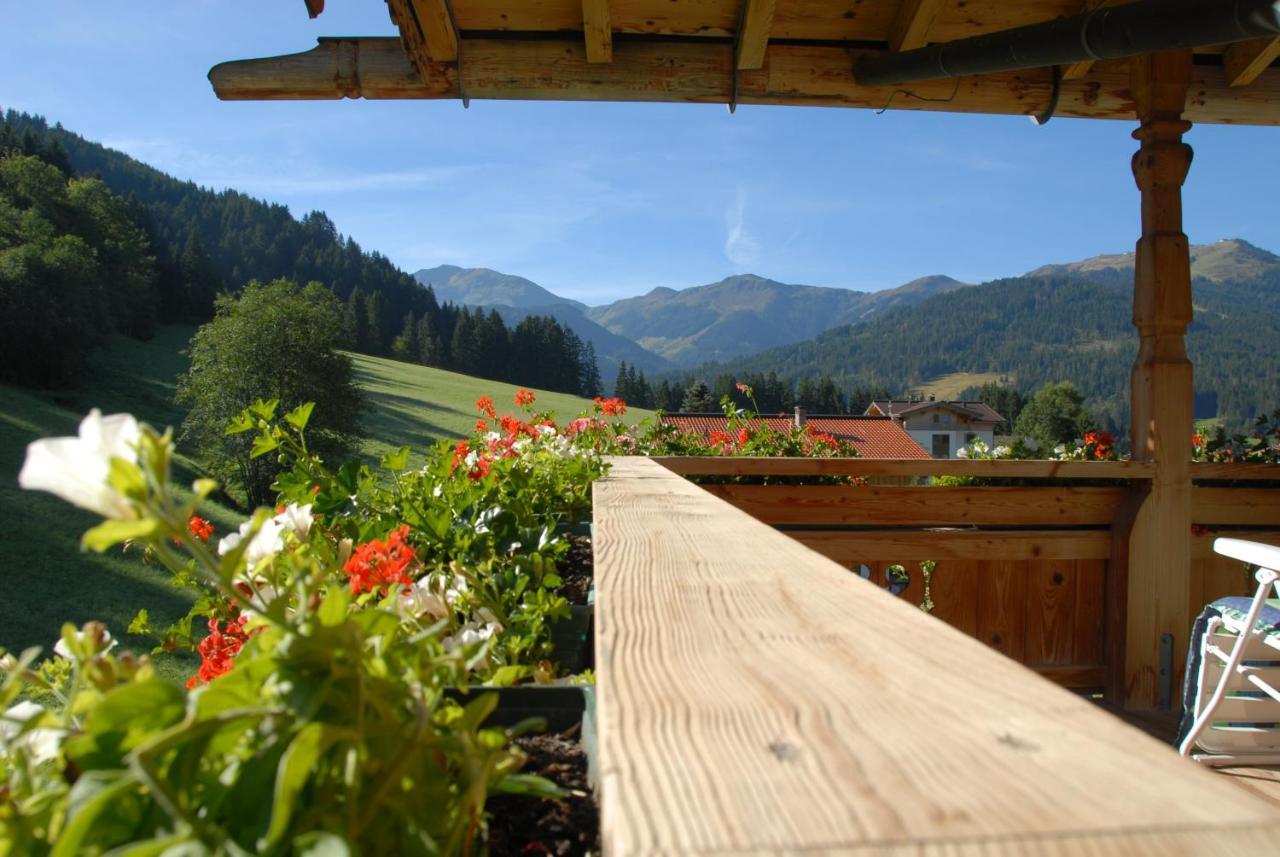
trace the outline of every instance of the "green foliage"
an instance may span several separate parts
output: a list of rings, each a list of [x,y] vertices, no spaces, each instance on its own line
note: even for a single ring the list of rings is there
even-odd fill
[[[60,170],[34,156],[6,154],[0,148],[0,380],[36,386],[65,386],[75,382],[91,352],[105,345],[114,329],[142,339],[155,332],[154,260],[148,255],[145,237],[130,220],[123,202],[96,179],[68,179]]]
[[[1263,414],[1257,417],[1250,432],[1229,435],[1220,424],[1207,437],[1198,433],[1193,436],[1193,448],[1195,460],[1223,462],[1280,464],[1280,408],[1270,415]]]
[[[705,381],[695,380],[686,389],[681,403],[680,410],[690,413],[706,413],[715,410],[715,402],[711,391]]]
[[[1047,385],[1036,391],[1021,411],[1014,428],[1015,435],[1034,438],[1042,448],[1048,449],[1061,444],[1069,443],[1082,436],[1093,427],[1093,419],[1084,406],[1084,398],[1075,385],[1067,381]]]
[[[309,402],[318,404],[320,416],[310,433],[319,453],[338,457],[353,450],[357,437],[361,396],[353,381],[351,359],[337,350],[344,341],[342,308],[332,293],[315,283],[302,287],[280,279],[268,284],[250,283],[239,297],[218,297],[216,319],[198,330],[191,342],[191,369],[178,387],[178,402],[189,409],[183,425],[183,441],[204,452],[210,472],[242,489],[251,506],[270,502],[272,484],[280,470],[279,462],[263,456],[248,436],[225,434],[220,428],[256,400],[272,400],[286,412]]]
[[[114,317],[121,332],[145,337],[158,321],[202,323],[213,317],[216,296],[225,291],[239,292],[249,280],[319,282],[344,303],[344,330],[348,346],[359,352],[452,369],[473,375],[590,396],[599,391],[595,355],[569,327],[549,318],[528,319],[511,329],[494,315],[438,303],[431,288],[422,286],[379,254],[366,252],[353,240],[342,237],[327,216],[317,211],[296,220],[285,206],[262,202],[235,191],[216,193],[176,179],[30,115],[9,111],[0,118],[0,154],[15,149],[46,163],[57,181],[44,177],[23,184],[32,193],[48,195],[74,171],[101,177],[90,180],[102,193],[85,193],[75,202],[98,217],[126,215],[134,232],[125,236],[120,228],[92,230],[92,236],[56,222],[45,243],[65,232],[84,238],[97,256],[100,275],[82,246],[60,246],[54,254],[37,241],[26,255],[10,261],[8,269],[24,301],[44,300],[36,285],[51,283],[60,292],[84,292],[94,281],[108,286],[92,300],[62,307],[97,323],[81,339],[59,335],[76,317],[47,327],[15,322],[15,330],[56,343],[84,341],[89,348],[101,344],[111,327],[103,328],[102,318]],[[67,383],[77,367],[27,358],[16,348],[13,355],[29,362],[3,361],[0,372],[13,365],[28,373],[60,371],[61,378],[28,383]],[[4,266],[0,263],[0,317],[18,319],[37,310],[4,290]],[[0,201],[0,253],[4,253],[6,225],[17,221]],[[146,258],[145,271],[135,271],[126,264],[139,249]],[[115,195],[109,205],[100,198],[108,190]]]

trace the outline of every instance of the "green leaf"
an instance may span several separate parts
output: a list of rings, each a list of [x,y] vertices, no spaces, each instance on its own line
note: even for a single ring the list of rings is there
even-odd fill
[[[193,492],[199,500],[204,500],[219,487],[217,481],[209,478],[199,478],[194,481],[192,488]]]
[[[300,857],[350,857],[352,852],[346,840],[336,834],[320,831],[306,833],[295,838],[292,843],[292,852]]]
[[[210,853],[207,847],[185,834],[178,834],[131,843],[107,852],[103,857],[201,857]]]
[[[127,753],[159,732],[181,721],[185,713],[186,696],[180,688],[163,679],[152,679],[118,687],[108,693],[86,717],[83,732],[68,739],[64,746],[68,756],[84,769],[101,769],[119,766]]]
[[[269,421],[273,419],[277,408],[279,404],[279,399],[273,399],[271,400],[259,400],[248,408],[248,413],[258,417],[263,420]]]
[[[142,470],[136,463],[115,457],[111,457],[109,464],[109,469],[107,481],[116,492],[125,497],[136,498],[146,497],[146,480]]]
[[[285,420],[296,429],[300,432],[305,430],[315,406],[315,402],[306,402],[286,415]]]
[[[350,598],[347,591],[337,586],[329,588],[319,609],[317,616],[321,624],[327,626],[338,626],[346,620],[348,608],[350,604]]]
[[[225,434],[229,436],[246,432],[252,430],[255,426],[255,421],[246,410],[233,418],[226,429]]]
[[[480,695],[464,706],[462,715],[455,725],[460,731],[478,731],[480,727],[497,706],[499,697],[496,693],[488,692]]]
[[[557,800],[565,798],[569,793],[551,781],[535,775],[514,773],[500,778],[492,785],[492,791],[496,793],[518,795]]]
[[[255,440],[250,453],[250,458],[254,459],[278,449],[279,445],[278,441],[273,435],[267,434],[261,434]]]
[[[382,456],[380,463],[383,469],[398,472],[406,470],[410,453],[410,448],[406,446],[401,448],[394,452],[387,453]]]
[[[154,536],[159,530],[159,523],[152,519],[142,519],[138,520],[107,520],[83,534],[81,542],[82,547],[101,553],[114,546],[130,539],[144,539]]]
[[[314,770],[319,759],[333,744],[348,734],[346,730],[341,730],[322,723],[309,723],[300,730],[280,760],[275,785],[271,822],[265,837],[257,842],[261,851],[268,851],[277,844],[287,831],[297,799]]]
[[[137,782],[132,775],[118,771],[89,771],[82,774],[73,787],[69,798],[68,821],[49,857],[72,857],[90,849],[80,847],[89,844],[84,841],[95,829],[99,821],[115,800],[136,786]]]

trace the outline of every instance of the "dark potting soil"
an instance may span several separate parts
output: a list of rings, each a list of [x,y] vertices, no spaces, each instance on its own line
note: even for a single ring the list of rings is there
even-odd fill
[[[522,772],[543,776],[573,793],[560,802],[520,796],[499,795],[488,800],[486,806],[490,819],[488,840],[490,857],[525,857],[547,855],[558,857],[574,857],[599,853],[599,824],[597,807],[588,787],[586,754],[580,744],[566,735],[532,735],[518,738],[515,743],[523,749],[529,758]]]
[[[571,605],[586,605],[593,580],[593,556],[591,539],[587,536],[569,535],[570,549],[564,560],[558,565],[557,572],[563,581],[559,591]]]

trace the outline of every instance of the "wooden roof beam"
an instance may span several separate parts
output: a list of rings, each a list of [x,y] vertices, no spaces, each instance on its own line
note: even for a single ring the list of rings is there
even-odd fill
[[[412,8],[426,43],[426,50],[431,60],[438,62],[451,62],[457,60],[459,38],[446,0],[410,0]]]
[[[1094,64],[1094,60],[1088,60],[1070,64],[1063,69],[1063,80],[1069,80],[1081,79],[1087,76]],[[1090,12],[1098,9],[1123,4],[1132,0],[1085,0],[1080,9],[1081,14]]]
[[[612,61],[612,41],[609,6],[609,0],[582,0],[583,28],[587,62],[592,63],[608,63]]]
[[[736,68],[740,70],[758,69],[763,67],[774,16],[776,4],[775,0],[744,0],[744,11],[736,42]]]
[[[1229,85],[1233,87],[1247,86],[1256,80],[1280,55],[1280,37],[1257,39],[1228,46],[1224,56],[1224,66]]]
[[[612,64],[589,64],[581,38],[544,40],[467,39],[462,91],[476,99],[728,103],[732,97],[734,53],[731,44],[628,40],[615,44]],[[848,72],[856,60],[870,52],[840,47],[773,44],[768,49],[768,68],[737,72],[737,103],[907,109],[1030,116],[1043,110],[1052,95],[1052,74],[1046,69],[968,77],[960,81],[943,80],[911,85],[911,96],[902,95],[898,86],[860,86]],[[300,54],[219,64],[208,75],[219,98],[230,100],[281,100],[354,98],[387,99],[451,99],[460,96],[457,63],[429,61],[419,68],[407,56],[399,38],[323,39],[316,48]],[[1280,125],[1280,69],[1266,69],[1250,88],[1229,87],[1219,66],[1196,66],[1192,69],[1194,97],[1187,102],[1186,119],[1202,123]],[[1063,84],[1057,116],[1132,120],[1134,108],[1125,63],[1098,63],[1088,78]]]
[[[900,4],[887,39],[890,51],[897,52],[919,48],[927,44],[928,32],[943,4],[943,0],[904,0]]]

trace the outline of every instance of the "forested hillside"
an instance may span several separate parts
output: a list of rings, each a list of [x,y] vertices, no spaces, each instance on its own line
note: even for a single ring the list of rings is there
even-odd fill
[[[1070,380],[1080,388],[1101,428],[1127,428],[1129,376],[1138,341],[1131,322],[1132,288],[1130,276],[1116,270],[1045,278],[1012,278],[954,291],[862,324],[835,329],[809,341],[773,349],[734,362],[703,366],[696,375],[709,379],[725,373],[740,375],[776,371],[785,381],[831,375],[843,389],[881,387],[900,392],[948,373],[992,373],[1008,377],[1017,388],[1027,393],[1051,381]],[[1248,283],[1195,281],[1196,318],[1188,337],[1188,352],[1195,365],[1196,417],[1219,417],[1238,427],[1280,403],[1280,373],[1276,372],[1275,344],[1280,341],[1280,276],[1275,271]]]
[[[352,348],[363,353],[390,356],[490,378],[591,394],[599,391],[593,353],[574,332],[551,320],[531,317],[510,328],[495,314],[472,313],[438,302],[434,294],[380,255],[343,236],[323,212],[311,212],[299,220],[284,206],[260,201],[233,190],[215,192],[177,179],[35,116],[8,111],[0,125],[0,153],[38,158],[62,175],[63,189],[53,188],[52,174],[29,163],[8,170],[23,175],[6,182],[0,249],[10,260],[1,270],[5,316],[19,314],[37,282],[76,281],[77,299],[60,308],[98,319],[97,343],[114,327],[139,337],[158,321],[203,322],[210,318],[216,293],[241,289],[248,280],[319,281],[346,303]],[[84,259],[106,257],[108,247],[128,245],[133,283],[124,290],[120,277],[74,268],[67,253],[79,252],[76,240],[85,246]],[[155,317],[139,321],[123,304],[142,301]],[[67,378],[27,378],[29,383],[64,383]],[[523,358],[532,350],[540,356],[535,368]],[[81,211],[91,209],[111,214],[90,218]],[[45,302],[67,291],[54,289]]]

